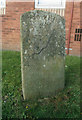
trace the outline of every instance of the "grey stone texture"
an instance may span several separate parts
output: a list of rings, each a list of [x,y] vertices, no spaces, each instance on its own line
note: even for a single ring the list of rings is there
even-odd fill
[[[23,95],[25,100],[34,99],[52,96],[55,96],[56,93],[64,88],[64,66],[65,48],[65,19],[60,16],[54,13],[47,12],[38,10],[32,10],[34,11],[30,11],[23,14],[20,19],[21,23],[20,28],[21,26],[21,61],[22,79],[22,85]]]

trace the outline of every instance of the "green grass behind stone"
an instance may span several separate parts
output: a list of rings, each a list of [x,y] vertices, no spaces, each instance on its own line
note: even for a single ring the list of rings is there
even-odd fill
[[[2,96],[3,101],[2,108],[2,114],[3,120],[6,118],[26,118],[30,119],[43,118],[79,118],[80,116],[80,59],[79,57],[67,56],[65,62],[65,89],[60,92],[52,98],[52,97],[49,98],[39,99],[35,101],[24,101],[23,98],[22,94],[22,90],[21,70],[21,65],[20,52],[8,51],[3,51],[3,55],[2,58],[3,62],[2,67],[2,86],[3,84],[2,94],[3,98]]]

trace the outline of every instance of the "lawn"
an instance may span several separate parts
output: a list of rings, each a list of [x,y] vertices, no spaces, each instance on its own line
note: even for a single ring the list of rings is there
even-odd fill
[[[3,120],[10,118],[15,118],[13,119],[20,118],[25,118],[35,120],[33,119],[42,118],[79,118],[80,116],[80,58],[78,57],[70,56],[66,56],[65,65],[65,87],[63,90],[53,97],[41,99],[39,99],[35,101],[24,101],[22,93],[21,82],[21,65],[20,52],[8,51],[3,51],[2,60],[3,60],[2,69],[2,86],[3,84],[2,93],[3,102],[2,107],[2,116]]]

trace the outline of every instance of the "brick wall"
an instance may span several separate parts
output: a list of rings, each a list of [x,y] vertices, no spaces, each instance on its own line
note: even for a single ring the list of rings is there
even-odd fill
[[[2,49],[2,17],[0,17],[0,49]]]
[[[6,15],[3,15],[2,18],[2,44],[3,44],[2,46],[4,50],[20,50],[20,15],[25,12],[31,10],[35,9],[34,8],[34,0],[31,1],[33,2],[7,2],[6,11]],[[72,23],[71,30],[70,41],[69,48],[70,46],[69,54],[71,55],[75,55],[80,56],[80,50],[81,52],[80,47],[82,42],[78,41],[74,41],[75,34],[75,30],[76,28],[80,28],[81,25],[80,22],[82,18],[80,14],[81,14],[82,4],[81,4],[82,2],[75,2],[74,5],[73,14]],[[71,10],[73,5],[72,2],[66,2],[65,16],[66,24],[66,49],[68,46],[69,30],[71,18]],[[67,53],[67,50],[66,51]]]
[[[82,1],[80,4],[80,27],[82,30]],[[82,41],[81,39],[80,50],[80,54],[82,57]],[[81,34],[82,36],[82,33]]]
[[[18,50],[16,51],[20,50],[20,15],[27,11],[35,9],[34,8],[34,2],[7,2],[6,9],[6,15],[3,15],[2,18],[2,48],[5,50]]]
[[[75,33],[75,29],[79,29],[80,27],[80,2],[74,2],[73,14],[72,21],[71,29],[70,33],[71,32],[70,36],[70,40],[69,49],[70,47],[69,51],[69,55],[73,55],[80,56],[80,46],[81,42],[79,41],[74,41]],[[73,5],[73,3],[71,2],[67,2],[66,5],[65,17],[66,23],[66,48],[68,48],[68,43],[69,33],[70,26],[71,16],[71,12]],[[67,54],[67,49],[66,52]]]

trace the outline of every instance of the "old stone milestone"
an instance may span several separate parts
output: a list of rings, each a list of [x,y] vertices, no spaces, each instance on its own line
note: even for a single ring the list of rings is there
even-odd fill
[[[60,16],[54,13],[46,12],[37,10],[33,10],[25,13],[21,16],[21,60],[22,78],[22,87],[24,99],[28,100],[31,99],[42,98],[44,97],[55,96],[56,93],[64,88],[64,65],[65,47],[65,19]]]

